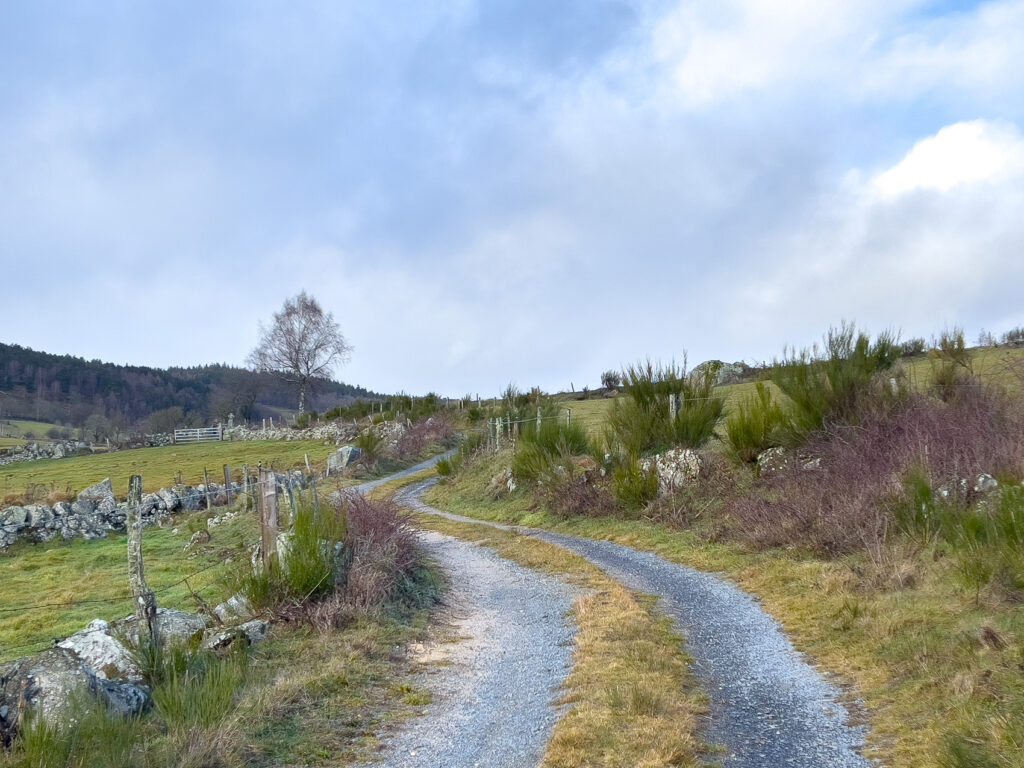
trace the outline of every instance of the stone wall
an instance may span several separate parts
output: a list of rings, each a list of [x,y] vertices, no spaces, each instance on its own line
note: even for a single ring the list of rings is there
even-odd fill
[[[74,502],[59,502],[53,505],[41,504],[8,507],[0,510],[0,551],[21,539],[45,543],[59,535],[65,539],[77,538],[96,539],[107,537],[109,531],[124,531],[128,504],[116,501],[110,480],[106,479],[80,492]],[[207,508],[207,486],[201,484],[197,486],[179,485],[143,495],[140,513],[145,526],[161,523],[177,512],[194,511]],[[293,488],[305,489],[309,480],[298,470],[289,475],[276,474],[275,479],[281,492],[285,492],[290,479]],[[209,486],[210,506],[225,506],[229,500],[228,486],[211,482]],[[244,492],[243,485],[236,482],[230,488],[232,498]]]

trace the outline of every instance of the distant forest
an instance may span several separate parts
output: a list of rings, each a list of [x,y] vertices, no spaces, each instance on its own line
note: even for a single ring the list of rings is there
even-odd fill
[[[124,366],[70,356],[50,354],[15,345],[0,344],[0,417],[29,419],[79,427],[102,420],[110,423],[118,431],[162,431],[179,425],[206,425],[235,413],[235,422],[254,421],[295,409],[298,397],[293,386],[274,376],[220,364],[183,368],[158,369],[140,366]],[[379,397],[364,388],[328,380],[319,380],[308,408],[321,411],[359,399]]]

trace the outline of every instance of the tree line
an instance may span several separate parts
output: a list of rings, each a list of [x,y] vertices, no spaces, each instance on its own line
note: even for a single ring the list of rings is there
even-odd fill
[[[93,416],[92,425],[102,427],[104,419],[117,431],[163,431],[174,426],[205,424],[234,413],[236,422],[254,421],[295,407],[295,386],[278,376],[222,364],[163,369],[113,364],[71,356],[50,354],[25,347],[0,343],[0,417],[30,419],[81,427]],[[317,380],[309,406],[320,411],[376,395],[363,388],[327,379]]]

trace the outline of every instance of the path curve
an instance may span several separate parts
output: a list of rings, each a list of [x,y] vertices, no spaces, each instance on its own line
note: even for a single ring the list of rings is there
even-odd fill
[[[560,710],[556,706],[558,690],[569,673],[575,627],[567,615],[580,591],[555,578],[514,564],[484,547],[426,530],[419,534],[424,547],[450,577],[451,588],[446,597],[454,619],[457,642],[437,646],[447,666],[428,668],[421,681],[434,695],[422,716],[406,722],[382,738],[383,750],[372,764],[396,768],[535,768],[540,762]]]
[[[436,510],[421,501],[420,496],[437,478],[403,488],[396,496],[399,502],[417,510],[457,521],[488,525],[536,537],[580,554],[626,587],[658,596],[665,611],[687,638],[687,649],[694,660],[694,670],[709,696],[710,716],[705,738],[711,743],[725,746],[725,768],[771,768],[794,765],[803,768],[867,768],[873,764],[856,752],[863,742],[866,728],[851,725],[838,688],[824,679],[794,648],[776,621],[762,611],[753,597],[718,576],[673,563],[657,555],[607,541],[599,541],[537,529],[488,522]]]

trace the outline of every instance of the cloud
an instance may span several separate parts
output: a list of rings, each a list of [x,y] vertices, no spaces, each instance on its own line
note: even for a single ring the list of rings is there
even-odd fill
[[[766,235],[762,243],[765,267],[742,279],[740,294],[752,313],[776,319],[768,323],[774,335],[782,331],[789,340],[814,341],[807,328],[820,328],[845,316],[879,330],[891,326],[907,334],[927,336],[946,325],[963,325],[968,317],[987,327],[1011,327],[1024,321],[1024,313],[1013,302],[1014,287],[1024,280],[1024,262],[1019,255],[1019,243],[1024,241],[1024,219],[1018,214],[1024,204],[1024,142],[1016,125],[977,120],[949,125],[916,142],[899,162],[875,175],[856,168],[830,194],[821,196],[808,219],[798,226],[792,221]]]
[[[1024,170],[1024,138],[1013,124],[995,123],[980,119],[943,127],[937,134],[919,141],[898,164],[876,176],[871,183],[883,196],[892,197],[918,189],[946,191],[962,185],[985,183],[996,183],[1019,176]]]

